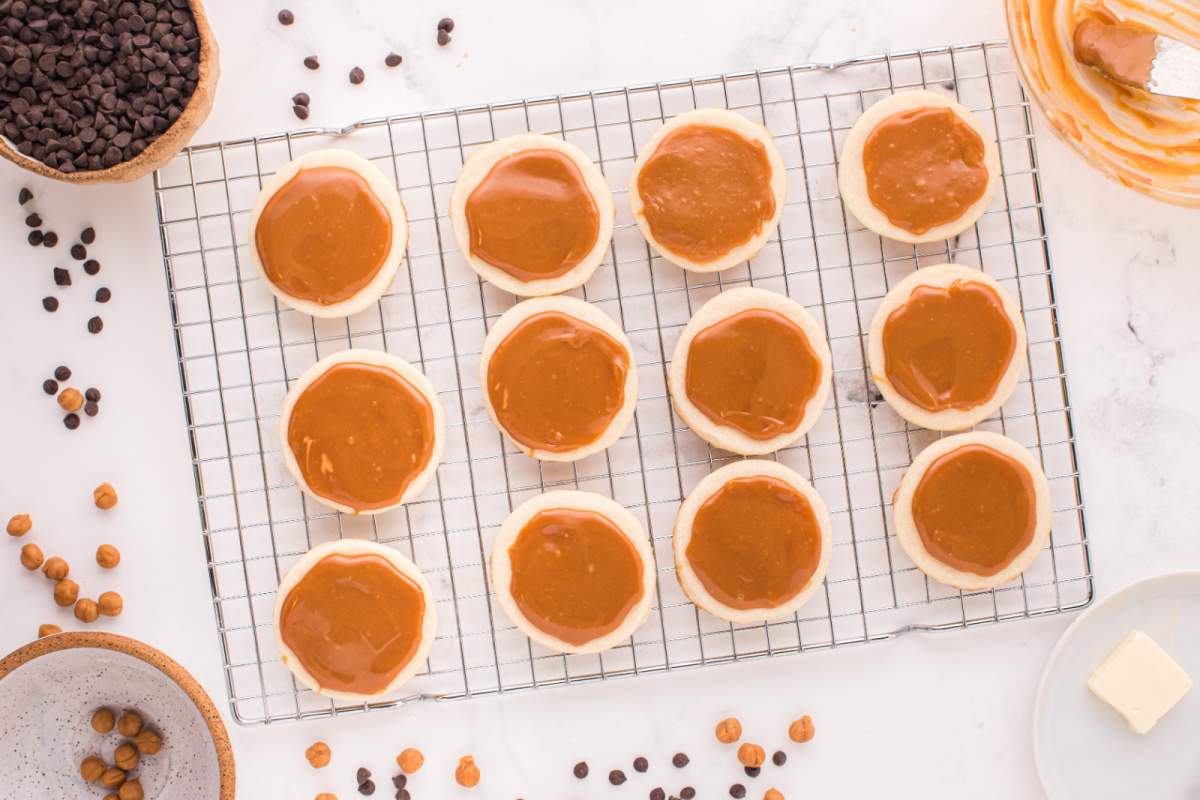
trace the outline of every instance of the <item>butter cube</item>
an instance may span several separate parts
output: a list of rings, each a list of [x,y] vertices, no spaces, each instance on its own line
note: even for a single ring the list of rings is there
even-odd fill
[[[1132,630],[1110,653],[1089,678],[1088,687],[1096,696],[1111,706],[1124,717],[1133,733],[1145,734],[1182,699],[1192,686],[1192,681],[1184,670],[1151,638],[1141,631]]]

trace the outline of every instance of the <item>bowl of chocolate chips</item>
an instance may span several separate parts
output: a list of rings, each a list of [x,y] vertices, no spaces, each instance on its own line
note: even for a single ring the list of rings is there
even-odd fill
[[[185,145],[210,112],[219,73],[218,50],[200,0],[0,0],[0,156],[41,175],[68,182],[95,183],[134,181],[163,165]]]

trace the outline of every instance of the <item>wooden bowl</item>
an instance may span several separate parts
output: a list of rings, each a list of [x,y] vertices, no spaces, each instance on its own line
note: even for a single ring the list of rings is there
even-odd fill
[[[102,794],[83,782],[78,767],[85,757],[95,755],[111,764],[116,746],[125,739],[116,733],[100,734],[91,729],[91,714],[96,708],[135,709],[144,716],[147,726],[161,733],[165,745],[159,753],[144,758],[137,771],[147,797],[177,800],[235,800],[235,771],[233,754],[227,731],[210,697],[190,674],[165,654],[137,640],[106,632],[66,632],[33,641],[0,660],[0,770],[5,775],[5,797],[34,798],[96,796]]]
[[[164,165],[184,147],[206,119],[212,107],[220,71],[218,47],[207,19],[202,0],[189,0],[200,41],[200,76],[195,89],[178,119],[134,158],[106,169],[65,173],[18,152],[5,137],[0,136],[0,156],[22,167],[42,176],[70,183],[119,183],[137,180]]]

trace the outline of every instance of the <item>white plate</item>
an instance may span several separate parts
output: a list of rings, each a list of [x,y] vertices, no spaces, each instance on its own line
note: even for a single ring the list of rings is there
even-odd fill
[[[1179,572],[1146,579],[1129,585],[1098,603],[1069,626],[1052,652],[1042,678],[1035,703],[1033,741],[1036,764],[1045,791],[1051,800],[1102,800],[1106,798],[1153,798],[1157,800],[1194,800],[1200,797],[1200,572]],[[1085,685],[1091,673],[1130,630],[1136,628],[1148,634],[1189,673],[1196,685],[1147,735],[1132,733],[1118,713],[1094,696]]]

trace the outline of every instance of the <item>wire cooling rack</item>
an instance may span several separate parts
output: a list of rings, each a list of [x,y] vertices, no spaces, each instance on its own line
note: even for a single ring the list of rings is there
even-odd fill
[[[341,130],[311,129],[187,148],[154,176],[161,239],[214,606],[233,717],[246,725],[387,708],[411,700],[464,698],[882,641],[911,630],[948,630],[1059,613],[1091,603],[1092,578],[1030,113],[1007,43],[993,42],[888,55],[366,120]],[[732,626],[695,609],[675,581],[669,535],[678,504],[704,475],[735,457],[707,446],[673,415],[664,381],[674,342],[693,310],[722,289],[744,283],[784,292],[810,309],[825,326],[833,353],[834,386],[828,406],[806,440],[773,456],[810,477],[832,512],[835,545],[824,589],[789,621]],[[517,452],[489,422],[478,383],[478,356],[486,330],[516,299],[477,279],[455,247],[445,212],[462,159],[484,142],[526,130],[561,135],[595,158],[617,195],[618,218],[610,254],[580,294],[621,322],[635,349],[640,387],[636,416],[626,435],[606,452],[573,464],[538,463]],[[949,260],[983,268],[1019,299],[1028,332],[1026,367],[1012,400],[978,428],[1001,431],[1033,450],[1049,476],[1054,508],[1052,541],[1020,579],[992,591],[965,593],[928,581],[897,546],[889,500],[911,458],[938,435],[907,425],[884,403],[867,374],[864,339],[872,314],[889,286],[916,268]],[[321,356],[353,346],[387,350],[419,366],[436,386],[448,420],[445,460],[423,497],[385,515],[359,518],[336,514],[303,496],[284,467],[276,427],[287,384]],[[653,541],[659,580],[652,616],[628,642],[601,655],[561,656],[532,645],[498,610],[487,578],[487,557],[495,531],[513,506],[547,489],[575,487],[612,496],[640,517]],[[440,629],[427,666],[401,699],[362,705],[334,703],[298,685],[278,658],[271,611],[280,577],[309,547],[345,535],[371,538],[398,548],[422,567],[436,596]],[[378,305],[344,320],[318,320],[277,305],[246,258],[249,213],[264,178],[304,151],[333,146],[355,150],[396,179],[413,229],[406,267]],[[634,225],[623,195],[638,149],[666,118],[694,107],[728,107],[770,128],[787,166],[788,200],[778,233],[751,262],[715,276],[687,274],[652,254]],[[997,198],[977,225],[954,241],[914,248],[879,239],[847,214],[837,194],[836,169],[841,140],[865,107],[895,91],[917,86],[953,96],[973,110],[999,143],[1004,175]]]

